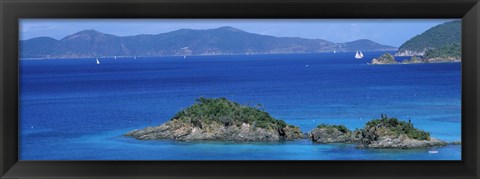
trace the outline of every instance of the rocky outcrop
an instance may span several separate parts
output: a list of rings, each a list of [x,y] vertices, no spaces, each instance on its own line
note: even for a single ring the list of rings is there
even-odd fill
[[[392,64],[398,64],[398,63],[393,56],[389,53],[386,53],[384,54],[378,58],[376,58],[372,59],[371,64],[374,65]]]
[[[408,136],[404,135],[401,135],[397,136],[377,136],[379,137],[373,140],[365,139],[365,142],[358,146],[360,148],[422,148],[438,146],[443,146],[449,144],[444,142],[437,139],[433,138],[429,140],[420,140],[409,138]]]
[[[352,132],[344,127],[343,125],[338,126],[336,125],[327,125],[321,124],[323,125],[320,125],[309,133],[309,137],[313,142],[320,143],[349,143],[353,141],[352,138]]]
[[[216,122],[201,122],[198,124],[188,123],[174,119],[156,127],[148,127],[144,129],[131,131],[126,134],[126,136],[131,136],[141,140],[173,139],[180,141],[194,141],[201,140],[224,141],[245,141],[243,142],[252,141],[268,141],[291,140],[304,137],[299,128],[293,127],[287,127],[280,129],[276,129],[260,128],[250,124],[244,123],[240,125],[230,125],[226,126],[223,124]]]
[[[431,138],[429,133],[418,129],[414,128],[412,123],[410,121],[408,122],[400,121],[395,118],[388,118],[383,114],[381,119],[373,120],[367,123],[364,129],[360,130],[361,135],[358,147],[361,148],[419,148],[448,145],[448,143],[439,140],[434,138]]]
[[[299,127],[291,125],[287,125],[286,127],[282,128],[279,132],[280,136],[284,138],[282,139],[288,140],[292,140],[297,139],[306,138],[306,136],[304,132],[303,134]]]
[[[447,145],[447,143],[434,138],[426,139],[416,139],[412,138],[405,134],[392,134],[391,131],[384,127],[379,126],[377,127],[373,127],[362,132],[363,136],[362,137],[361,144],[357,147],[362,148],[421,148]]]
[[[404,149],[413,148],[422,148],[447,145],[449,144],[434,138],[431,138],[429,133],[415,128],[411,122],[400,121],[395,118],[389,118],[382,114],[382,118],[374,120],[368,122],[363,129],[358,129],[352,132],[342,125],[320,125],[309,133],[309,138],[316,143],[356,143],[358,148],[400,148]]]
[[[304,135],[298,127],[287,124],[281,120],[276,120],[266,113],[255,108],[245,106],[229,101],[224,98],[214,99],[210,99],[200,98],[196,104],[180,112],[173,118],[169,121],[157,127],[150,127],[140,130],[129,131],[125,136],[130,136],[140,140],[171,139],[181,141],[196,141],[201,140],[224,141],[255,142],[264,142],[286,140],[290,140],[304,138]]]

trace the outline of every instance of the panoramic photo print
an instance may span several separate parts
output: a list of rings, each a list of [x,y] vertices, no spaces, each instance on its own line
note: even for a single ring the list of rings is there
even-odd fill
[[[349,160],[461,160],[461,20],[457,19],[20,19],[19,78],[19,160]]]

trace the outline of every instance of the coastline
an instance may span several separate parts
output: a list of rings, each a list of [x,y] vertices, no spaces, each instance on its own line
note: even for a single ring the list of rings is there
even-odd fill
[[[317,52],[313,53],[307,52],[301,53],[303,52],[287,53],[264,53],[242,54],[215,54],[193,55],[187,55],[187,60],[188,58],[189,57],[209,57],[230,56],[254,56],[275,55],[313,55],[320,54],[318,55],[325,54],[332,54],[334,53],[330,51],[327,51],[323,52]],[[67,60],[88,59],[93,59],[97,58],[102,59],[114,59],[115,56],[102,56],[97,57],[93,56],[88,56],[86,57],[61,57],[39,58],[18,58],[21,60]],[[166,58],[170,57],[175,58],[183,57],[183,55],[166,55],[162,56],[116,56],[118,58],[124,58],[131,59],[135,57],[140,58]],[[338,51],[337,54],[348,53],[355,53],[355,51]],[[388,51],[363,51],[366,52],[395,52],[391,50],[386,50]]]
[[[367,65],[383,65],[381,66],[388,65],[417,65],[432,64],[447,64],[462,63],[461,61],[453,61],[455,62],[451,61],[453,62],[437,62],[421,63],[401,63],[401,62],[393,64],[372,64],[369,62],[367,62]]]
[[[424,56],[408,56],[406,57],[410,57],[410,59],[403,59],[402,61],[398,61],[395,57],[400,57],[396,56],[389,53],[385,53],[379,57],[375,58],[374,58],[369,62],[366,63],[369,65],[387,65],[408,64],[425,64],[446,63],[461,63],[461,57],[439,57],[424,59]],[[405,57],[405,56],[399,56],[401,57]]]

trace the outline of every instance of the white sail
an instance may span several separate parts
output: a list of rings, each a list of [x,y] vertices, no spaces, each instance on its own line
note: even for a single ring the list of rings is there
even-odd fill
[[[362,57],[358,52],[358,50],[356,54],[355,52],[355,58],[358,59],[362,58]]]
[[[183,58],[185,59],[186,57],[184,54]]]
[[[98,61],[98,57],[96,60],[96,64],[100,64],[99,59]]]
[[[116,55],[115,57],[114,55],[114,59],[117,59]]]
[[[363,59],[364,56],[362,52],[360,50],[360,55]]]

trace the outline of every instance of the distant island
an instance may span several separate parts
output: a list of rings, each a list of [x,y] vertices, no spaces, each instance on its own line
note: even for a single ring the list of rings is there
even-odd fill
[[[350,42],[342,43],[336,43],[320,39],[310,39],[294,37],[277,37],[246,32],[232,27],[225,26],[220,28],[203,30],[187,29],[182,29],[170,32],[153,35],[149,35],[143,34],[139,35],[122,37],[103,33],[93,30],[84,30],[68,36],[62,39],[58,40],[48,37],[39,37],[20,41],[20,58],[86,58],[107,57],[162,56],[217,55],[240,55],[263,54],[281,54],[304,53],[339,52],[353,52],[358,50],[365,51],[393,51],[398,49],[394,47],[380,44],[366,39],[362,39]]]
[[[301,132],[299,127],[287,124],[283,120],[279,120],[272,117],[267,113],[257,108],[246,106],[230,101],[225,98],[199,98],[195,104],[179,112],[170,120],[159,126],[130,131],[124,135],[129,136],[141,140],[148,140],[171,139],[181,141],[226,141],[249,142],[268,142],[301,139],[307,138],[316,143],[348,143],[357,144],[357,148],[418,148],[447,145],[448,143],[430,137],[429,133],[415,128],[411,122],[400,121],[395,118],[388,118],[385,114],[379,119],[368,121],[364,128],[352,131],[341,125],[331,125],[321,124],[310,132],[305,134]]]
[[[377,58],[372,59],[371,64],[406,64],[429,63],[438,63],[461,62],[461,20],[456,20],[454,21],[448,22],[432,27],[423,33],[412,38],[401,45],[395,55],[385,54]],[[411,56],[413,58],[399,62],[396,61],[394,56]]]

